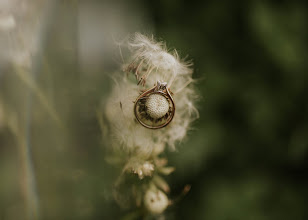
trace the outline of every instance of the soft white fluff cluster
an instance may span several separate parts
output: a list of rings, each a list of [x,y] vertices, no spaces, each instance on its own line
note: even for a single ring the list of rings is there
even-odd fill
[[[185,138],[190,127],[192,121],[199,117],[198,111],[195,106],[195,102],[197,95],[193,84],[191,64],[180,60],[176,50],[169,52],[164,43],[156,41],[138,33],[128,40],[126,45],[130,52],[129,61],[124,65],[123,72],[113,75],[114,83],[112,91],[106,103],[104,103],[104,118],[109,123],[103,123],[103,132],[105,136],[109,141],[110,149],[119,154],[123,163],[123,173],[130,173],[135,174],[141,179],[145,177],[151,177],[153,183],[149,189],[144,192],[144,205],[151,213],[161,213],[168,205],[168,200],[164,192],[168,194],[169,188],[168,184],[158,175],[167,175],[174,171],[174,167],[166,167],[167,163],[167,158],[161,158],[160,155],[166,148],[175,149],[175,144]],[[136,119],[134,113],[134,102],[139,95],[146,90],[153,87],[157,81],[163,82],[167,82],[167,86],[173,97],[176,109],[174,118],[166,127],[158,129],[151,129],[143,127]],[[163,198],[163,203],[159,202],[160,198]],[[151,206],[152,199],[154,201]]]
[[[132,39],[127,42],[131,53],[131,58],[129,63],[125,65],[124,70],[135,75],[137,80],[133,80],[122,73],[114,77],[115,81],[113,89],[109,99],[106,104],[106,117],[110,122],[110,128],[109,133],[112,138],[111,144],[113,148],[120,148],[128,152],[136,151],[146,157],[151,155],[154,149],[159,145],[168,146],[175,150],[175,143],[182,140],[186,135],[192,121],[199,116],[194,103],[197,97],[195,90],[192,84],[194,80],[192,78],[192,69],[189,68],[191,64],[180,60],[176,50],[169,53],[163,43],[154,41],[141,34],[137,33]],[[134,102],[142,90],[153,87],[158,80],[169,83],[167,84],[173,94],[176,110],[174,118],[170,124],[164,128],[156,130],[151,130],[140,125],[135,119],[133,110],[134,106]]]
[[[176,50],[174,50],[169,53],[166,46],[163,42],[156,42],[152,37],[151,39],[141,34],[137,33],[131,41],[130,41],[128,46],[133,53],[132,58],[133,62],[129,64],[129,68],[134,67],[138,67],[136,74],[139,81],[144,85],[151,86],[159,80],[164,82],[168,82],[168,87],[170,88],[176,79],[180,84],[181,77],[184,80],[191,80],[192,69],[190,69],[191,63],[181,62],[181,61]],[[152,77],[148,76],[152,73]]]

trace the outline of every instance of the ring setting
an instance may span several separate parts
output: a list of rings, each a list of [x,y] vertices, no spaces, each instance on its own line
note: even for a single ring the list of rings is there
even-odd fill
[[[152,88],[147,90],[137,97],[134,106],[134,110],[135,116],[138,122],[142,125],[147,128],[153,129],[157,129],[162,128],[168,125],[172,120],[174,116],[175,112],[175,105],[170,91],[167,87],[167,83],[163,82],[157,81],[156,85]]]

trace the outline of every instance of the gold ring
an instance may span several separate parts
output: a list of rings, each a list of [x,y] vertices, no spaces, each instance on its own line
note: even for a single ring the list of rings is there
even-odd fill
[[[135,102],[134,109],[135,116],[138,122],[142,125],[147,128],[153,129],[157,129],[162,128],[168,125],[172,120],[174,116],[175,112],[175,105],[173,99],[167,86],[166,82],[162,83],[158,80],[156,84],[153,88],[147,90],[137,97]]]

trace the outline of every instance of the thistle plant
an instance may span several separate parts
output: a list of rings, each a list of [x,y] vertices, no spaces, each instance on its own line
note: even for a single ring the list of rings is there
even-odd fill
[[[121,44],[121,48],[127,48],[129,52],[122,70],[112,75],[114,82],[110,95],[103,108],[103,114],[99,114],[104,138],[108,143],[109,156],[107,160],[122,169],[121,173],[115,183],[114,188],[114,198],[124,207],[130,207],[134,205],[147,214],[162,214],[168,206],[172,204],[172,200],[167,196],[170,191],[170,187],[163,177],[173,172],[175,168],[168,165],[168,159],[162,155],[166,148],[175,151],[176,144],[186,137],[192,122],[199,117],[198,111],[195,106],[195,102],[198,96],[194,88],[194,80],[192,76],[192,63],[180,59],[176,50],[169,51],[165,43],[156,41],[137,32],[136,34]]]

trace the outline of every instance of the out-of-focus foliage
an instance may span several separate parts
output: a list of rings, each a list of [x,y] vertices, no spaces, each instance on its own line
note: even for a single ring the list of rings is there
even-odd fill
[[[307,100],[308,66],[308,4],[301,1],[256,1],[157,1],[151,7],[156,26],[157,35],[162,37],[174,47],[183,49],[182,53],[187,54],[194,59],[197,78],[200,78],[199,87],[202,97],[200,104],[200,119],[196,124],[188,141],[180,145],[178,154],[170,155],[177,170],[169,180],[180,190],[186,182],[192,184],[191,192],[171,211],[175,219],[306,219],[308,215],[306,208],[308,201],[308,177],[307,173],[308,145],[308,104]]]
[[[118,69],[122,61],[120,56],[114,56],[115,49],[106,38],[109,33],[118,30],[117,40],[129,32],[139,31],[152,34],[165,40],[169,47],[177,48],[182,56],[188,55],[194,61],[195,77],[199,79],[197,86],[201,95],[199,103],[200,119],[195,123],[186,140],[177,146],[178,152],[168,154],[169,164],[176,167],[176,172],[167,177],[172,190],[170,196],[175,202],[166,212],[166,219],[307,219],[308,189],[308,120],[307,116],[308,72],[308,4],[301,1],[214,1],[135,1],[116,3],[112,1],[86,1],[94,3],[89,5],[82,1],[58,0],[42,46],[39,61],[35,66],[35,78],[32,71],[0,63],[0,219],[27,219],[27,189],[23,178],[26,172],[23,145],[30,140],[33,167],[36,176],[36,188],[41,219],[117,219],[138,216],[130,210],[122,210],[114,201],[112,195],[112,185],[119,172],[105,162],[105,143],[102,139],[96,115],[97,108],[110,92],[111,78],[107,75]],[[186,184],[191,184],[191,191],[184,197],[179,196]],[[0,32],[1,41],[13,36]],[[30,129],[29,124],[29,110],[31,117]]]

